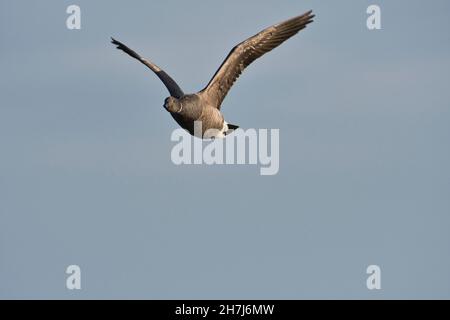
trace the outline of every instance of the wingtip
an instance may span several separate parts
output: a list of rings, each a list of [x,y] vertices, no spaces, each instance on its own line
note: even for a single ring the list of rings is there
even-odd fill
[[[306,25],[307,24],[314,22],[314,20],[312,19],[314,19],[316,15],[311,13],[313,12],[313,10],[309,10],[305,15],[305,16],[307,19]]]
[[[308,24],[314,21],[312,20],[315,16],[315,14],[313,14],[313,10],[309,10],[298,16],[291,19],[291,20],[295,20],[303,22],[304,24]]]
[[[111,42],[115,47],[116,45],[116,48],[120,50],[124,50],[125,48],[125,46],[123,44],[112,37],[111,38]]]
[[[317,15],[313,14],[313,10],[311,10],[307,11],[304,15],[304,17],[306,17],[310,20],[314,18],[314,17]]]
[[[301,16],[306,17],[312,16],[311,15],[313,12],[312,8],[311,10],[309,10],[303,13]]]

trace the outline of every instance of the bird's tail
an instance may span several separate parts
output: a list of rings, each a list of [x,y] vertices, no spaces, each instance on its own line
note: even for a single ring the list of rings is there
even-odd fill
[[[228,130],[227,131],[226,133],[225,131],[225,135],[231,134],[232,132],[238,128],[239,128],[239,126],[232,124],[227,123]]]

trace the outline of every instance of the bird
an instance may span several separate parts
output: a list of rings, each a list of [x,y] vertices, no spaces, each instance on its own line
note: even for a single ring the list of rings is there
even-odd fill
[[[165,99],[163,107],[167,110],[178,124],[192,135],[202,139],[224,138],[239,127],[225,121],[221,108],[222,103],[232,86],[247,66],[266,53],[277,47],[310,24],[315,16],[311,10],[303,14],[266,28],[260,32],[233,47],[226,58],[204,89],[196,93],[186,95],[179,86],[165,71],[149,60],[144,58],[121,42],[111,37],[111,41],[117,48],[142,63],[155,73],[168,89],[170,96]]]

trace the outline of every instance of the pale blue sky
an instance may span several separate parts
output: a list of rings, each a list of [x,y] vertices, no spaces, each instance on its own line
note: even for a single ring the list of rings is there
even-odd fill
[[[0,298],[268,298],[450,298],[450,102],[450,22],[448,1],[259,1],[12,1],[0,0]],[[303,13],[312,8],[318,16],[310,27],[249,67],[226,98],[222,109],[229,121],[245,128],[280,128],[280,173],[271,177],[260,176],[258,166],[174,166],[170,160],[170,135],[177,125],[162,107],[167,90],[151,72],[115,49],[108,41],[112,35],[164,68],[188,93],[202,88],[234,45],[275,22]],[[382,8],[382,31],[368,31],[365,25],[367,5],[377,2]],[[82,268],[82,291],[65,290],[65,268],[72,263]],[[365,270],[370,263],[382,267],[382,291],[367,291]],[[66,30],[66,6],[76,3],[82,9],[82,31]]]

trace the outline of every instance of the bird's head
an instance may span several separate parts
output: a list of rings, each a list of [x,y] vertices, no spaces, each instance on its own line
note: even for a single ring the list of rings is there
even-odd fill
[[[168,112],[173,113],[177,113],[181,112],[182,108],[182,104],[181,103],[177,98],[171,96],[167,98],[166,98],[164,103],[164,107]]]

